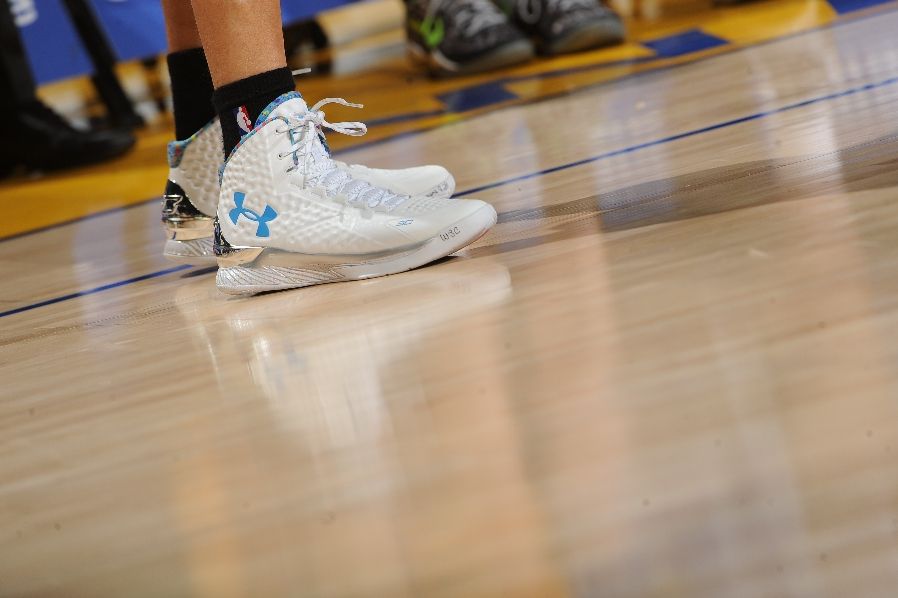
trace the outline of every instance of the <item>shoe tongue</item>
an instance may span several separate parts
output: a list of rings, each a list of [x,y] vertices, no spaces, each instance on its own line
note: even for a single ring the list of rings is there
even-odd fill
[[[272,118],[282,117],[287,118],[291,115],[307,113],[308,108],[300,93],[294,91],[283,94],[270,103],[259,115],[254,125],[254,129],[259,127],[264,122]]]

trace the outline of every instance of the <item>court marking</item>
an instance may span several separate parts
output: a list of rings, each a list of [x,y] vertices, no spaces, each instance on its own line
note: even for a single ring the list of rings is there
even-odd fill
[[[898,84],[898,76],[883,80],[805,100],[774,109],[753,114],[620,149],[607,152],[579,160],[506,179],[459,192],[458,196],[472,194],[535,178],[646,149],[663,145],[783,113],[821,103],[887,87]],[[24,306],[0,313],[0,318],[9,316],[84,296],[94,294],[192,268],[192,266],[183,265],[117,282]]]
[[[644,143],[582,159],[577,161],[506,179],[463,191],[458,195],[474,194],[513,183],[540,177],[552,173],[653,147],[662,145],[698,135],[761,119],[777,114],[827,101],[841,98],[898,84],[898,77],[893,77],[882,81],[868,84],[847,90],[798,102],[787,106],[742,117]]]
[[[683,62],[665,65],[643,71],[630,73],[621,77],[582,86],[576,89],[543,96],[511,105],[525,105],[570,95],[605,85],[663,72],[702,62],[709,59],[732,54],[851,24],[898,11],[898,3],[893,0],[861,0],[872,4],[843,8],[839,19],[826,24],[747,45],[732,45],[718,52]],[[535,74],[501,78],[471,87],[503,85],[534,79],[557,77],[630,63],[651,62],[658,57],[646,57],[557,69]],[[426,133],[446,126],[450,126],[471,120],[482,115],[478,114],[462,114],[455,120],[401,132],[382,138],[356,144],[333,152],[335,156],[352,151],[360,150]],[[83,221],[144,205],[161,199],[157,196],[125,205],[111,208],[44,226],[16,233],[0,238],[1,243],[44,232]],[[369,126],[389,124],[431,116],[441,116],[451,114],[449,108],[427,112],[400,114],[370,121]],[[850,14],[872,8],[880,8],[873,12],[854,15]],[[846,0],[849,4],[859,0]],[[450,93],[463,92],[464,88]],[[888,4],[895,5],[886,10]]]
[[[873,7],[882,3],[882,0],[828,0],[828,2],[837,13],[841,14]]]
[[[159,277],[169,274],[188,269],[193,267],[188,265],[180,265],[163,270],[99,286],[94,288],[65,295],[45,300],[37,303],[24,306],[3,312],[0,312],[0,318],[9,316],[54,304],[85,296],[96,294],[108,290]]]

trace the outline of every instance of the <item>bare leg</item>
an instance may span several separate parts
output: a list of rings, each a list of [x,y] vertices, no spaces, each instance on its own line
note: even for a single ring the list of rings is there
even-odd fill
[[[162,0],[162,5],[165,18],[169,52],[176,52],[201,47],[202,44],[190,0]]]
[[[216,88],[262,73],[285,67],[286,62],[279,0],[192,0],[193,11]]]

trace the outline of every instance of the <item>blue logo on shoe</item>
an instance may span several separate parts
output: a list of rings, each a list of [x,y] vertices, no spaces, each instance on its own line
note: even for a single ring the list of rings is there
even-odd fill
[[[244,207],[245,193],[235,191],[234,200],[236,207],[229,212],[229,219],[236,225],[241,215],[246,217],[249,220],[257,223],[256,237],[265,238],[270,237],[270,232],[268,224],[278,216],[277,212],[270,206],[266,204],[264,211],[261,215],[250,209]]]

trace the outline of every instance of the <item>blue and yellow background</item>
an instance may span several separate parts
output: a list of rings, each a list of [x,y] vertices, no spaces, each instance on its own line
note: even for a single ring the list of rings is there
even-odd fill
[[[408,64],[402,52],[379,52],[380,61],[358,72],[300,78],[299,89],[311,102],[323,97],[343,97],[366,104],[364,114],[336,111],[334,118],[363,119],[369,126],[369,135],[361,140],[335,136],[332,144],[337,151],[360,144],[379,143],[395,137],[447,125],[491,110],[568,93],[652,70],[671,67],[748,46],[824,28],[835,28],[849,20],[873,18],[898,9],[898,2],[891,0],[765,0],[653,22],[631,21],[629,40],[623,46],[579,54],[540,60],[505,71],[449,80],[431,80]],[[45,177],[11,179],[0,185],[0,208],[18,217],[0,221],[0,240],[157,199],[166,177],[165,146],[171,135],[170,119],[164,117],[140,132],[138,145],[131,154],[112,163]],[[46,81],[87,71],[85,59],[61,11],[58,0],[35,0],[40,18],[22,28],[39,79]],[[158,0],[96,1],[95,5],[119,55],[125,60],[165,51]],[[284,2],[285,21],[309,17],[309,2]],[[140,35],[130,35],[137,21],[143,25]],[[328,7],[345,3],[340,0],[327,0]],[[613,120],[613,113],[596,116]]]

